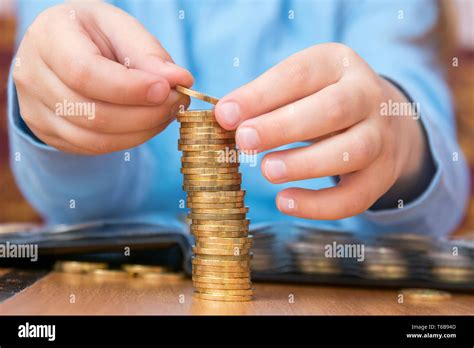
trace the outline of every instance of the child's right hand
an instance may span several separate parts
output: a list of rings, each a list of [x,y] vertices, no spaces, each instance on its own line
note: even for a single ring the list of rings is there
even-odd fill
[[[181,105],[189,106],[189,99],[170,89],[177,85],[192,86],[193,78],[188,71],[174,64],[170,56],[155,38],[135,19],[119,9],[104,3],[85,4],[71,3],[50,8],[39,15],[26,33],[17,52],[13,73],[22,117],[35,135],[44,142],[63,151],[90,155],[107,153],[133,147],[146,141],[164,129],[172,120]]]

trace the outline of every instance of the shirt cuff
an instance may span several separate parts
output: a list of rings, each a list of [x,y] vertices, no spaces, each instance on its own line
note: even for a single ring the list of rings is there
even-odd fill
[[[433,235],[444,235],[455,229],[462,217],[469,190],[465,190],[469,185],[469,179],[464,168],[466,164],[462,153],[455,141],[449,135],[443,134],[438,130],[438,125],[429,115],[436,115],[436,110],[427,103],[422,102],[419,110],[420,120],[425,131],[428,145],[436,170],[429,184],[422,194],[408,203],[404,203],[397,208],[393,209],[369,210],[361,214],[365,219],[380,226],[396,226],[396,231],[417,232]],[[409,86],[404,83],[404,87],[410,90]],[[455,161],[453,156],[458,156]]]

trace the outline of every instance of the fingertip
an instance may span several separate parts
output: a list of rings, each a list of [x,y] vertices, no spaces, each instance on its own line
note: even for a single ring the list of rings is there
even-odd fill
[[[190,71],[172,62],[168,61],[164,64],[169,70],[170,76],[168,76],[171,87],[175,87],[177,85],[181,85],[190,88],[194,83],[194,78]]]
[[[261,140],[258,131],[254,127],[250,126],[241,126],[237,128],[236,136],[236,140],[238,145],[240,149],[246,152],[253,151],[258,151],[261,144]]]
[[[276,156],[267,155],[262,162],[261,168],[263,174],[267,180],[275,184],[287,182],[288,178],[288,169],[286,163],[282,160]]]
[[[137,63],[136,68],[141,70],[155,75],[160,76],[167,80],[172,89],[177,85],[182,85],[186,87],[192,86],[194,82],[194,79],[192,75],[189,71],[173,62],[168,60],[164,57],[159,56],[155,55],[148,55]]]
[[[290,190],[283,190],[278,193],[276,199],[276,205],[279,210],[283,213],[290,215],[295,215],[297,210],[297,203]]]
[[[241,120],[241,108],[238,102],[234,100],[225,100],[219,101],[215,108],[215,113],[216,119],[221,126],[225,129],[229,130],[233,130],[237,127]]]

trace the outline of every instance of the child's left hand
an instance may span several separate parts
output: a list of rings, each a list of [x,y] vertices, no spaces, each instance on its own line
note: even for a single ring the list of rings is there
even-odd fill
[[[277,197],[277,206],[284,213],[309,219],[338,219],[356,215],[368,209],[385,193],[395,185],[416,180],[422,169],[427,146],[420,122],[414,119],[414,115],[385,117],[380,114],[384,103],[407,103],[408,101],[397,88],[374,72],[364,60],[349,48],[341,44],[330,43],[313,46],[292,56],[269,70],[255,80],[225,96],[216,106],[216,118],[225,129],[237,129],[236,137],[239,149],[264,151],[295,142],[310,141],[308,146],[273,152],[266,155],[261,166],[264,176],[274,184],[328,176],[340,176],[341,180],[336,187],[317,190],[294,188],[282,190]]]

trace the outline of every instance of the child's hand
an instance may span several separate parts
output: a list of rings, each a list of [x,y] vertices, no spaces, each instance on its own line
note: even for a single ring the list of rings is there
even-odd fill
[[[240,149],[264,151],[295,142],[313,141],[309,146],[274,152],[265,156],[261,168],[265,177],[274,184],[328,176],[342,176],[339,184],[335,187],[316,191],[296,188],[287,189],[278,193],[277,206],[282,212],[304,218],[319,219],[340,219],[361,213],[370,207],[395,184],[415,180],[421,169],[426,146],[422,128],[413,117],[381,117],[382,105],[391,99],[393,103],[408,102],[399,90],[378,75],[352,49],[340,44],[322,44],[310,48],[296,54],[272,68],[255,80],[223,97],[216,107],[216,118],[225,129],[237,129],[236,138]]]
[[[13,78],[17,89],[21,115],[30,128],[42,141],[63,151],[82,154],[100,154],[129,148],[141,144],[161,131],[168,125],[181,104],[188,105],[189,99],[169,89],[177,84],[191,86],[194,80],[189,72],[173,63],[171,58],[157,40],[136,20],[124,12],[110,5],[102,3],[86,4],[71,3],[50,8],[38,16],[23,38],[15,59]]]

